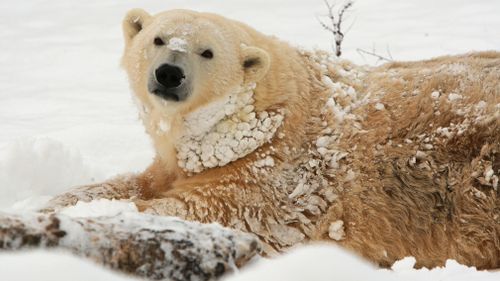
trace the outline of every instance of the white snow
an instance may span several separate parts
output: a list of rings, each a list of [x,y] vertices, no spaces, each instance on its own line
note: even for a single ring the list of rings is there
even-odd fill
[[[139,6],[154,13],[167,9],[184,8],[214,12],[240,20],[267,34],[273,34],[290,42],[309,48],[331,49],[332,37],[318,25],[316,16],[326,14],[323,1],[282,0],[226,1],[170,0],[167,6],[163,1],[145,0],[140,3],[130,0],[87,1],[43,0],[0,1],[0,132],[0,208],[16,211],[35,209],[52,195],[60,193],[72,186],[100,181],[120,173],[140,171],[152,161],[153,152],[132,100],[124,72],[118,68],[123,45],[121,21],[127,10]],[[345,26],[353,25],[345,35],[342,56],[358,63],[376,63],[378,59],[359,55],[356,49],[373,50],[386,57],[389,50],[395,60],[413,60],[477,50],[499,49],[500,39],[498,35],[500,2],[496,0],[469,1],[461,0],[415,0],[411,1],[357,0],[348,16]],[[254,269],[244,270],[238,280],[390,280],[394,277],[400,280],[500,280],[500,273],[478,272],[450,261],[444,269],[413,270],[411,258],[396,264],[394,273],[377,270],[339,249],[322,245],[297,251],[275,261],[261,260]],[[23,254],[0,253],[0,280],[125,280],[85,261],[57,252],[35,252]],[[120,210],[119,202],[102,202],[91,208]],[[332,98],[328,106],[337,111],[339,120],[347,117]],[[332,163],[337,163],[343,152],[335,152]],[[440,133],[446,137],[451,133],[441,128]],[[339,85],[323,79],[332,88]],[[300,194],[301,189],[298,185],[294,195]],[[158,124],[160,131],[169,127]],[[332,154],[325,148],[325,155]],[[275,19],[279,10],[279,22]],[[440,93],[431,95],[437,99]]]
[[[100,199],[89,202],[78,201],[76,205],[67,207],[58,212],[70,217],[96,217],[107,216],[109,217],[116,216],[122,213],[137,213],[138,211],[137,207],[134,203],[126,201],[113,200],[103,199]]]
[[[457,100],[462,99],[462,95],[461,95],[454,93],[450,93],[448,96],[448,100],[451,102],[453,102]]]
[[[323,281],[341,280],[344,281],[354,281],[367,280],[376,281],[380,280],[387,281],[394,280],[388,272],[378,272],[375,267],[363,261],[359,258],[337,247],[324,245],[316,245],[297,249],[288,254],[274,260],[268,260],[262,259],[256,262],[252,267],[242,271],[238,275],[228,278],[229,281],[248,281],[252,280],[267,281],[275,280],[298,281],[306,280]]]
[[[345,234],[344,229],[344,223],[342,220],[338,220],[336,221],[331,223],[329,227],[329,237],[334,240],[338,241],[343,239]]]
[[[434,99],[438,99],[440,95],[439,91],[434,91],[431,93],[431,97]]]
[[[14,253],[0,252],[0,279],[7,281],[80,281],[132,281],[137,279],[110,271],[86,259],[79,258],[66,252],[37,250],[33,251]]]
[[[28,206],[32,204],[39,205],[37,198],[40,195],[55,195],[64,192],[69,187],[81,184],[93,182],[97,178],[102,178],[102,173],[91,168],[76,149],[72,149],[57,141],[46,138],[27,138],[9,144],[5,148],[5,152],[0,155],[0,207],[10,205],[17,201],[24,200],[24,205]],[[13,208],[19,208],[19,204]],[[26,205],[27,200],[31,203]]]
[[[170,123],[162,119],[161,119],[158,124],[158,129],[159,129],[161,133],[166,134],[170,131]]]
[[[358,281],[362,280],[379,281],[421,281],[482,281],[497,280],[500,274],[496,272],[478,271],[474,268],[461,265],[452,260],[447,260],[445,268],[437,268],[430,270],[424,268],[419,270],[413,269],[416,260],[411,257],[405,258],[395,263],[390,270],[377,268],[344,249],[330,245],[322,245],[321,244],[298,248],[283,256],[273,260],[261,259],[250,267],[243,270],[238,274],[225,279],[229,281],[251,281],[255,280],[264,281],[284,280],[289,281],[301,281],[305,280],[324,281],[338,280],[347,281]]]
[[[275,163],[273,158],[271,156],[267,156],[264,158],[259,160],[254,163],[254,166],[258,168],[265,167],[273,167]]]
[[[319,148],[323,147],[327,147],[328,143],[329,145],[330,139],[328,136],[320,136],[316,141],[316,146]]]
[[[181,52],[187,52],[187,48],[188,44],[184,39],[176,37],[172,37],[174,38],[170,38],[169,43],[167,46],[170,50]]]
[[[177,146],[178,165],[186,171],[197,173],[209,168],[225,165],[250,153],[272,138],[282,123],[284,116],[280,111],[264,111],[256,112],[253,103],[253,91],[255,84],[250,87],[239,89],[187,115],[184,121],[185,131]]]
[[[476,109],[479,110],[484,110],[484,109],[487,105],[488,104],[484,101],[482,100],[478,102],[475,106]]]
[[[383,103],[379,103],[379,102],[375,104],[375,109],[379,111],[384,110],[385,108],[384,104]]]

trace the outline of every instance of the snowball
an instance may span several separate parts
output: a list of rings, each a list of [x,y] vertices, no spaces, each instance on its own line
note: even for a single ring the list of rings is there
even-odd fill
[[[384,110],[385,108],[384,104],[380,103],[376,103],[375,105],[375,109],[379,111]]]
[[[331,223],[329,227],[329,237],[334,240],[338,241],[343,239],[345,235],[344,228],[344,223],[342,220],[338,220],[336,221]]]
[[[485,177],[488,179],[492,177],[494,173],[493,169],[490,167],[489,168],[489,169],[485,171]]]
[[[273,167],[275,164],[274,159],[270,156],[268,156],[265,158],[255,162],[254,164],[255,166],[260,168],[261,167]]]
[[[424,149],[429,150],[433,149],[433,145],[431,144],[424,144],[423,147]]]
[[[457,100],[462,99],[462,95],[457,94],[453,93],[452,93],[448,95],[448,100],[449,102],[453,102]]]
[[[440,95],[439,91],[433,91],[431,94],[432,99],[438,99]]]

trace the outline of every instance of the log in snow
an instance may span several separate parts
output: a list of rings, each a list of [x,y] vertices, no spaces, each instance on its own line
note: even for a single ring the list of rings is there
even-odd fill
[[[183,221],[175,218],[163,217],[137,213],[124,213],[110,217],[84,218],[74,218],[59,214],[30,214],[14,215],[0,213],[0,250],[14,250],[37,247],[68,249],[78,255],[88,257],[95,261],[108,267],[139,276],[157,280],[213,280],[245,263],[261,250],[256,238],[251,235],[224,228],[214,224],[205,224]]]

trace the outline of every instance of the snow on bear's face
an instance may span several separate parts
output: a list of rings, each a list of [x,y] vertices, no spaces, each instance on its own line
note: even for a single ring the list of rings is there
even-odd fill
[[[124,21],[125,51],[123,62],[124,66],[128,73],[133,91],[145,107],[161,110],[164,115],[186,114],[206,105],[224,98],[228,95],[259,80],[267,71],[269,63],[268,55],[261,49],[244,45],[245,37],[236,30],[231,22],[224,21],[214,15],[182,10],[175,10],[162,13],[152,16],[140,9],[136,9],[129,12]]]
[[[125,40],[125,50],[123,58],[123,65],[127,72],[132,89],[137,99],[143,121],[147,131],[152,137],[157,151],[164,160],[175,154],[177,165],[188,172],[199,172],[205,169],[224,165],[248,154],[267,141],[271,139],[282,122],[283,117],[278,111],[268,112],[265,108],[255,109],[254,91],[256,84],[267,74],[270,64],[269,54],[260,48],[252,46],[252,37],[241,24],[216,15],[183,10],[174,10],[152,16],[139,8],[129,12],[125,18],[123,25]]]

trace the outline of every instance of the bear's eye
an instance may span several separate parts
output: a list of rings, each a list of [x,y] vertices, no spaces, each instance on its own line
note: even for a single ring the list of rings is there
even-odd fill
[[[201,56],[208,59],[212,59],[214,55],[213,56],[213,52],[209,49],[206,50],[201,53]]]
[[[161,46],[165,44],[163,40],[159,37],[155,37],[154,40],[154,45],[159,46]]]

